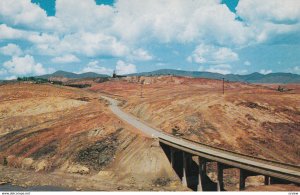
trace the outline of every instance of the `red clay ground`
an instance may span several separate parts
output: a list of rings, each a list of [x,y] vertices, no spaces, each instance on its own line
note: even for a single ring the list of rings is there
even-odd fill
[[[262,85],[246,84],[234,82],[226,82],[225,87],[225,95],[222,94],[222,81],[205,79],[196,79],[183,77],[167,76],[160,76],[158,77],[132,77],[101,83],[93,86],[91,90],[107,94],[113,94],[123,100],[123,109],[159,128],[168,133],[180,135],[188,139],[229,150],[259,157],[292,164],[300,165],[300,85],[297,84],[285,86],[287,88],[292,88],[293,90],[286,92],[280,92],[276,91],[278,85]],[[232,190],[236,189],[236,181],[229,181],[234,179],[237,173],[231,172],[227,178],[228,188]],[[262,183],[261,179],[257,178],[253,180],[254,186],[258,183]]]
[[[127,102],[123,104],[124,109],[169,133],[178,133],[189,139],[215,146],[251,155],[293,164],[300,164],[300,94],[297,89],[289,92],[280,92],[273,90],[266,86],[250,85],[239,83],[226,83],[225,95],[222,95],[222,82],[216,80],[184,78],[180,77],[165,76],[163,77],[152,77],[141,78],[135,77],[127,80],[105,82],[90,88],[95,91],[119,95],[122,99]],[[141,89],[140,81],[145,83],[143,86],[143,98],[140,97]],[[299,89],[300,87],[295,84],[294,88]]]
[[[160,185],[160,190],[181,190],[186,189],[179,185],[178,180],[162,150],[157,144],[155,140],[145,137],[137,130],[119,120],[109,109],[106,102],[100,98],[98,94],[80,89],[43,84],[9,84],[0,86],[0,161],[1,167],[0,176],[1,180],[10,181],[23,185],[57,185],[74,189],[93,190],[115,190],[119,189],[144,190],[155,190],[158,178],[166,179],[164,186]],[[132,169],[133,164],[137,169]],[[17,168],[14,172],[12,167]],[[27,178],[26,183],[23,178]]]

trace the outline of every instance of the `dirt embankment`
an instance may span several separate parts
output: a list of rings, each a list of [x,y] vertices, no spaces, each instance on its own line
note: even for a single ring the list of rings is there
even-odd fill
[[[78,89],[48,85],[24,84],[1,85],[0,94],[0,159],[1,169],[0,176],[15,183],[26,185],[47,185],[67,187],[72,189],[95,190],[106,190],[129,189],[133,190],[144,189],[158,189],[157,179],[164,178],[167,182],[159,189],[179,190],[183,188],[179,185],[174,185],[180,181],[171,169],[163,152],[154,140],[145,137],[136,130],[119,120],[110,112],[105,101],[99,98],[98,94],[93,93]],[[28,173],[32,177],[28,178]]]
[[[263,85],[246,84],[235,82],[225,82],[225,95],[222,94],[222,81],[206,79],[198,79],[169,76],[160,76],[158,77],[128,77],[122,80],[111,81],[95,85],[90,89],[106,94],[114,94],[120,99],[124,100],[122,105],[124,110],[161,129],[168,133],[186,138],[195,141],[241,153],[282,162],[299,165],[300,159],[300,85],[285,86],[294,90],[283,92],[277,91],[277,87]],[[237,171],[229,170],[225,175],[225,183],[226,189],[233,190],[238,189],[238,181],[239,175]],[[256,186],[263,185],[263,178],[259,177],[250,177],[247,182],[249,186],[249,190],[254,190]],[[216,176],[212,167],[214,167],[209,165],[209,176],[215,182]],[[279,188],[270,186],[265,188],[260,187],[257,189],[274,190]],[[295,186],[287,186],[281,189],[291,189],[295,190]]]
[[[222,81],[205,79],[197,79],[169,76],[163,76],[159,77],[130,77],[125,80],[119,81],[112,81],[95,85],[92,90],[106,93],[115,94],[127,101],[123,106],[125,110],[169,133],[179,135],[192,140],[246,154],[293,164],[299,164],[300,160],[300,94],[297,90],[300,86],[292,85],[294,90],[286,92],[279,92],[269,87],[257,85],[251,85],[234,82],[225,83],[225,95],[222,95]],[[143,87],[140,83],[144,83]]]

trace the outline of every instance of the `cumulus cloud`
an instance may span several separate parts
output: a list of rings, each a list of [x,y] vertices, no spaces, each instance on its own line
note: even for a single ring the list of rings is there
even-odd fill
[[[255,38],[258,43],[265,42],[270,40],[278,35],[292,33],[300,30],[300,24],[299,26],[300,18],[300,1],[291,0],[287,0],[283,2],[280,0],[266,0],[262,1],[258,0],[240,0],[236,8],[237,14],[250,28],[251,32],[255,34]]]
[[[8,72],[4,69],[0,69],[0,75],[3,75],[7,73]]]
[[[118,41],[115,37],[106,35],[100,33],[96,34],[90,33],[77,33],[79,34],[71,35],[69,36],[64,39],[62,44],[75,52],[82,53],[88,56],[104,55],[117,56],[123,56],[129,53],[127,46]]]
[[[126,1],[117,1],[115,7],[117,14],[114,19],[113,28],[114,31],[125,40],[143,40],[147,37],[154,38],[162,42],[169,42],[173,41],[182,42],[191,42],[196,41],[198,42],[205,39],[222,44],[242,44],[246,42],[250,34],[244,33],[247,28],[243,23],[235,19],[235,14],[230,12],[228,8],[217,0],[208,1],[178,0],[146,1],[131,0]]]
[[[0,24],[0,39],[4,40],[7,39],[16,39],[25,38],[27,33],[26,31],[18,30],[15,29],[10,27],[5,24]]]
[[[293,67],[291,72],[293,73],[300,74],[300,66],[297,66]]]
[[[238,70],[234,73],[237,74],[243,75],[248,73],[248,70],[246,69],[240,69],[242,70]]]
[[[80,31],[91,32],[103,32],[109,28],[115,15],[115,11],[113,7],[106,5],[96,5],[96,0],[71,0],[73,1],[65,0],[56,0],[56,17],[61,21],[65,28],[66,32],[76,32]]]
[[[221,0],[198,1],[192,0],[170,0],[150,1],[130,0],[114,1],[114,6],[102,5],[97,5],[95,0],[56,0],[56,16],[48,16],[44,10],[29,0],[0,0],[0,39],[5,41],[20,40],[29,42],[29,44],[22,44],[22,49],[31,55],[51,56],[53,62],[62,63],[79,62],[76,56],[80,56],[97,59],[102,57],[109,58],[116,58],[125,64],[119,66],[123,69],[130,64],[123,62],[128,61],[132,62],[131,70],[136,70],[134,64],[138,61],[153,61],[160,58],[158,51],[167,56],[173,55],[172,52],[180,47],[186,49],[195,48],[190,55],[186,54],[188,61],[208,65],[208,69],[219,72],[230,71],[229,67],[224,69],[224,64],[230,64],[239,60],[238,49],[268,41],[277,36],[292,33],[297,34],[300,29],[300,5],[298,0],[287,0],[283,3],[279,0],[239,0],[236,14],[230,11],[226,5],[221,3]],[[104,72],[110,72],[98,63],[95,71]],[[14,53],[7,50],[6,55],[18,56],[22,54],[15,49]],[[90,69],[95,68],[91,65],[84,68]],[[177,54],[177,59],[181,61],[181,56]],[[168,51],[161,50],[166,47]],[[246,61],[244,65],[249,66]]]
[[[189,62],[193,62],[201,64],[205,63],[214,64],[219,64],[233,62],[239,60],[238,54],[234,52],[229,48],[223,47],[218,47],[211,45],[207,45],[201,44],[197,46],[197,48],[193,51],[192,55],[187,58],[187,59]]]
[[[7,72],[11,73],[15,75],[21,75],[34,74],[39,75],[46,74],[47,71],[46,70],[41,63],[36,63],[34,57],[29,55],[27,55],[23,57],[13,56],[11,60],[9,61],[4,62],[3,66],[7,71]]]
[[[284,3],[280,0],[266,0],[262,1],[258,0],[240,0],[236,9],[239,16],[244,20],[250,22],[270,22],[280,24],[292,24],[300,22],[300,1],[290,0],[285,0]]]
[[[265,74],[269,74],[273,72],[272,70],[261,69],[259,72],[259,73],[267,75]]]
[[[244,65],[249,66],[251,65],[251,62],[250,61],[246,61],[245,60]]]
[[[13,80],[18,78],[14,75],[12,76],[5,77],[5,80]]]
[[[216,73],[225,74],[229,74],[231,73],[231,69],[232,69],[231,65],[227,64],[219,64],[217,65],[211,65],[207,68],[203,67],[205,66],[200,66],[199,69],[199,71],[211,72]]]
[[[132,52],[132,56],[129,58],[136,60],[144,61],[148,61],[153,59],[153,56],[152,55],[148,53],[149,52],[145,50],[140,48],[140,49],[135,50]]]
[[[51,60],[52,62],[57,63],[69,63],[76,62],[80,62],[80,59],[76,57],[77,56],[71,54],[67,54],[67,55],[56,57]]]
[[[23,53],[21,49],[18,45],[14,44],[8,44],[5,46],[0,48],[0,53],[4,55],[13,56],[19,56],[23,54]]]
[[[5,40],[24,40],[28,41],[32,43],[36,46],[43,45],[55,45],[59,43],[60,39],[55,35],[41,32],[37,32],[28,30],[21,30],[8,26],[5,24],[0,24],[0,39]]]
[[[81,73],[88,72],[94,72],[100,74],[108,74],[108,75],[112,74],[113,70],[102,66],[100,65],[99,61],[93,61],[89,62],[82,70]]]
[[[80,54],[90,57],[101,56],[110,56],[119,57],[126,56],[129,52],[129,48],[124,44],[117,40],[115,37],[106,35],[101,33],[93,34],[95,33],[81,32],[72,34],[66,35],[61,41],[54,44],[50,44],[50,47],[46,48],[46,53],[51,47],[51,52],[55,54],[56,53],[61,53],[70,52]]]
[[[120,60],[117,62],[116,69],[117,74],[123,75],[126,74],[136,73],[137,72],[136,67],[134,64],[127,63],[121,60]]]
[[[47,30],[53,30],[58,28],[59,24],[59,19],[58,21],[56,17],[47,17],[47,13],[36,4],[30,2],[32,1],[28,0],[21,0],[23,1],[15,0],[1,0],[0,3],[0,21],[1,21],[12,26],[23,27],[31,29],[35,29],[40,30],[40,29]]]

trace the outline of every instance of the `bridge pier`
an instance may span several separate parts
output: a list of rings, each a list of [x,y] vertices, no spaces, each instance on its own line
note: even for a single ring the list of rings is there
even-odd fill
[[[184,152],[182,152],[183,167],[182,184],[185,186],[187,186],[187,164],[186,153]]]
[[[260,170],[253,172],[252,168],[251,171],[246,169],[236,167],[232,167],[231,165],[224,164],[217,160],[212,160],[208,158],[204,157],[200,154],[192,152],[179,148],[175,145],[168,145],[163,142],[159,142],[161,146],[169,160],[172,167],[178,176],[179,179],[181,179],[183,185],[197,191],[209,191],[213,190],[224,191],[224,170],[230,168],[238,168],[240,172],[239,188],[241,191],[245,189],[246,185],[246,181],[247,177],[252,176],[260,175],[264,176],[264,184],[267,185],[279,183],[284,184],[289,183],[293,183],[300,184],[295,176],[288,180],[282,179],[284,177],[275,177],[268,175],[264,175],[267,173]],[[217,163],[217,183],[211,180],[206,174],[207,162],[212,162]],[[263,169],[264,167],[260,168]]]
[[[265,176],[264,184],[266,185],[270,185],[270,177],[269,176]]]
[[[246,171],[242,169],[240,169],[240,174],[239,185],[239,189],[240,191],[245,189],[245,181],[247,177],[246,172],[245,174]]]
[[[221,163],[217,162],[217,191],[222,191],[224,189],[223,174],[224,167],[223,166]]]
[[[175,152],[173,148],[170,148],[170,162],[173,169],[174,167],[175,162],[173,161],[175,161],[174,154]]]
[[[199,155],[198,160],[198,166],[199,170],[198,175],[198,180],[197,191],[203,191],[203,187],[202,185],[204,177],[206,174],[206,161],[203,157],[202,159]]]
[[[241,191],[245,189],[246,179],[247,177],[252,176],[256,176],[261,174],[257,173],[256,173],[242,169],[240,169],[240,177],[239,186],[239,190]],[[266,181],[266,177],[267,177],[269,176],[265,176],[265,183]]]
[[[224,171],[225,169],[236,168],[228,165],[227,165],[217,162],[217,191],[224,191],[224,178],[223,180]]]

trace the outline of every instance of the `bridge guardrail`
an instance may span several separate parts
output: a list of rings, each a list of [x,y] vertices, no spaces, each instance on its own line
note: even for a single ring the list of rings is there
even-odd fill
[[[282,165],[284,166],[296,168],[300,170],[300,166],[298,165],[297,165],[286,163],[281,162],[267,159],[263,158],[261,158],[249,155],[240,153],[225,149],[221,148],[220,148],[206,144],[194,141],[186,138],[180,137],[175,136],[165,132],[161,131],[156,128],[155,129],[161,133],[166,135],[177,139],[181,139],[188,142],[200,145],[214,150],[226,152],[230,154],[236,155],[253,159],[258,160],[264,162],[269,162],[278,165]]]

